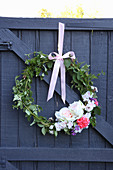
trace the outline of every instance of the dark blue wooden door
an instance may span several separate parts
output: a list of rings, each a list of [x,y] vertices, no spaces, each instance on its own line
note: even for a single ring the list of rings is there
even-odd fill
[[[112,33],[113,25],[113,20],[93,20],[59,19],[22,19],[0,18],[0,93],[0,163],[1,169],[14,170],[12,169],[25,170],[76,170],[93,170],[97,169],[108,170],[113,170],[113,152],[112,148],[113,142],[113,115],[112,111],[113,103],[113,88],[112,84],[113,80],[113,31]],[[26,58],[24,54],[36,51],[42,51],[47,54],[53,51],[57,51],[57,29],[59,21],[65,23],[66,27],[64,45],[64,53],[70,50],[73,50],[78,58],[79,62],[85,61],[85,63],[90,64],[92,73],[96,74],[102,70],[107,74],[103,77],[100,77],[95,83],[99,90],[98,96],[100,105],[102,106],[102,113],[101,117],[97,117],[97,126],[94,128],[90,127],[89,130],[85,130],[80,134],[76,136],[68,136],[62,133],[56,138],[51,135],[42,136],[39,128],[35,126],[31,127],[30,126],[23,113],[19,110],[12,110],[12,97],[13,99],[12,88],[14,85],[14,80],[15,76],[20,74],[25,67],[24,62]],[[33,80],[32,86],[33,94],[36,103],[37,103],[43,107],[42,115],[48,117],[53,116],[55,111],[64,106],[60,98],[59,81],[58,82],[53,99],[46,103],[49,79],[48,75],[42,82],[38,78]],[[70,77],[67,76],[67,105],[80,97],[75,92],[71,90],[69,86],[70,82]]]

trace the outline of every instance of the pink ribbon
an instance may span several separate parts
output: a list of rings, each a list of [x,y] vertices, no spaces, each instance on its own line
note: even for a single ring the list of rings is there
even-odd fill
[[[51,60],[56,60],[54,66],[51,78],[48,94],[47,101],[51,99],[53,96],[54,91],[57,80],[58,75],[59,71],[60,68],[61,71],[61,96],[64,103],[65,103],[66,94],[65,81],[65,67],[63,59],[68,58],[75,59],[75,55],[73,51],[70,51],[65,54],[62,56],[63,47],[64,33],[64,25],[63,23],[59,23],[59,29],[58,44],[58,52],[60,53],[53,52],[49,54],[48,58]]]

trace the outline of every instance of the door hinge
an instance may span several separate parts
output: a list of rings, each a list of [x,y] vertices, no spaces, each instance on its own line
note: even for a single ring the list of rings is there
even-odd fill
[[[5,42],[0,42],[0,46],[4,46],[8,48],[10,50],[12,50],[12,42],[7,42],[3,41]]]
[[[0,164],[2,168],[6,168],[6,161],[5,157],[1,157]]]

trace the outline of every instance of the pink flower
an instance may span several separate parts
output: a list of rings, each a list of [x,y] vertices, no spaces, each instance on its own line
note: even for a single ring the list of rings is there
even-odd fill
[[[92,111],[95,106],[96,106],[93,100],[92,102],[89,101],[85,108],[86,111],[88,112]]]
[[[55,115],[57,119],[63,121],[63,120],[68,121],[74,121],[75,119],[75,117],[73,113],[71,113],[71,111],[66,107],[63,108],[59,111],[55,112]]]
[[[70,103],[69,109],[72,114],[73,112],[73,114],[75,118],[75,120],[76,120],[82,117],[84,112],[85,105],[79,100],[80,101],[74,102],[71,104]]]
[[[98,102],[96,98],[94,104],[96,104],[96,106],[98,106]]]
[[[71,129],[73,125],[73,122],[69,122],[67,125],[69,129]]]
[[[89,119],[84,116],[83,117],[77,120],[78,127],[79,125],[81,129],[84,128],[85,128],[89,125],[90,121]]]
[[[88,99],[93,97],[93,93],[89,91],[87,91],[83,96],[82,94],[83,101],[88,101],[90,100]]]

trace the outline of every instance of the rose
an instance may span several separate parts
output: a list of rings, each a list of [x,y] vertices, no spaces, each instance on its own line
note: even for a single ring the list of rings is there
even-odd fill
[[[75,115],[72,113],[71,112],[69,109],[70,108],[65,107],[63,108],[59,111],[55,112],[55,115],[57,119],[63,121],[63,120],[70,121],[74,121],[75,119]]]
[[[73,113],[75,120],[81,118],[83,116],[84,110],[85,107],[83,103],[79,100],[78,102],[73,102],[75,103],[70,104],[69,109],[71,112],[72,113]]]

